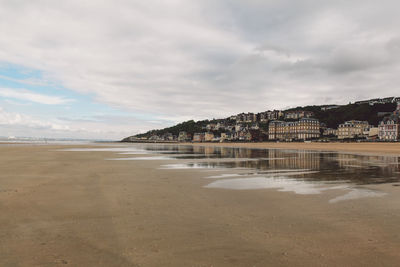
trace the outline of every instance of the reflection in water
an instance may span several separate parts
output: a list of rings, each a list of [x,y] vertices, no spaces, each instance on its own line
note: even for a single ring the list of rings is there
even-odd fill
[[[99,148],[89,148],[67,149],[64,151],[109,151],[135,155],[147,155],[143,157],[121,158],[115,158],[122,160],[193,160],[193,162],[178,164],[169,164],[161,166],[164,168],[201,168],[208,169],[212,168],[221,169],[244,169],[255,170],[256,174],[263,174],[280,170],[303,172],[304,171],[318,171],[318,173],[298,173],[298,177],[310,181],[348,181],[357,184],[368,184],[389,183],[398,182],[400,177],[400,164],[399,157],[387,156],[362,155],[334,152],[324,152],[300,150],[265,149],[232,148],[228,147],[208,147],[184,145],[146,144],[136,144],[117,147]]]
[[[204,187],[213,188],[218,188],[238,190],[261,189],[268,189],[275,188],[280,190],[278,191],[290,191],[294,192],[298,194],[319,194],[328,188],[319,186],[318,184],[291,178],[283,176],[277,177],[270,177],[272,178],[260,177],[239,178],[231,179],[225,179],[217,180]]]
[[[363,189],[353,188],[348,193],[329,200],[330,203],[336,203],[341,201],[357,199],[371,197],[381,197],[386,195],[387,193],[375,191],[368,189]]]
[[[210,188],[249,189],[276,188],[282,191],[290,191],[300,194],[317,194],[326,190],[339,189],[349,190],[346,194],[332,199],[331,203],[352,199],[383,196],[385,193],[354,187],[354,185],[361,185],[400,182],[400,166],[399,157],[386,156],[357,155],[348,153],[274,149],[258,149],[219,147],[208,147],[183,145],[147,144],[137,144],[110,148],[70,149],[68,151],[110,151],[125,155],[147,155],[142,157],[121,158],[117,156],[114,160],[174,160],[180,162],[176,164],[162,164],[160,169],[213,169],[219,171],[229,172],[207,177],[211,179],[218,179],[205,187]]]
[[[245,177],[255,176],[259,175],[264,174],[263,177],[272,177],[281,176],[279,177],[286,176],[297,176],[301,175],[318,173],[320,171],[309,171],[293,170],[289,170],[291,171],[283,172],[267,171],[261,172],[243,173],[237,174],[239,173],[228,174],[224,174],[206,177],[206,178],[213,179],[217,179],[233,177],[240,177],[247,176]]]
[[[202,150],[202,147],[194,147],[192,151],[203,152],[206,158],[238,159],[237,160],[217,161],[204,161],[196,163],[197,168],[242,168],[257,170],[257,174],[283,169],[300,171],[307,170],[315,170],[319,173],[306,173],[306,179],[312,181],[349,181],[356,184],[368,184],[389,183],[398,182],[400,177],[399,172],[399,157],[387,156],[378,156],[346,154],[335,152],[315,152],[271,149],[220,148],[214,147]],[[305,178],[305,174],[299,173],[299,177]]]

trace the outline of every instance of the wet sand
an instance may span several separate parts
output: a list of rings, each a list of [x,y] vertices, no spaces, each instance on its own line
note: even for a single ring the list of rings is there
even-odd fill
[[[121,161],[103,160],[115,156],[113,152],[75,152],[57,151],[64,146],[26,146],[0,146],[0,266],[268,266],[397,266],[400,261],[400,187],[389,184],[368,186],[372,189],[384,190],[388,195],[381,198],[369,198],[330,204],[328,200],[340,194],[334,190],[320,195],[301,195],[273,190],[234,191],[202,187],[210,182],[202,177],[213,175],[214,171],[174,170],[165,170],[157,168],[165,161]],[[385,147],[384,151],[393,152],[395,148]],[[369,152],[369,147],[363,152]]]
[[[297,149],[306,150],[329,151],[333,151],[355,153],[375,154],[396,155],[400,155],[400,142],[392,143],[332,143],[334,142],[326,143],[322,143],[286,142],[281,142],[277,143],[273,142],[262,142],[258,143],[192,143],[186,143],[198,146],[214,146],[237,147],[253,148],[270,149]]]

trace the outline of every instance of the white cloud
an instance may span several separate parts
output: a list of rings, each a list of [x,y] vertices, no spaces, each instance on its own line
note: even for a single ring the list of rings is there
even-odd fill
[[[70,99],[56,96],[51,96],[40,94],[34,93],[27,90],[21,89],[1,88],[0,86],[0,96],[6,98],[11,98],[15,99],[28,101],[43,104],[50,105],[54,105],[65,104],[74,100]]]
[[[136,112],[147,113],[174,121],[189,118],[204,118],[221,117],[243,111],[261,111],[265,109],[320,103],[342,103],[372,97],[396,95],[398,91],[400,63],[399,29],[400,19],[396,11],[400,6],[396,0],[379,2],[370,0],[340,1],[329,2],[312,0],[290,1],[192,0],[150,1],[107,0],[91,1],[73,0],[60,2],[48,0],[34,1],[0,1],[0,61],[24,66],[42,71],[48,80],[59,82],[63,87],[82,93],[90,93],[98,101],[107,105]],[[56,100],[39,98],[43,103]],[[142,121],[144,129],[151,124]],[[28,97],[22,91],[18,96]]]
[[[41,120],[24,114],[12,112],[5,111],[4,109],[0,107],[0,125],[14,125],[27,127],[32,128],[44,129],[61,130],[69,130],[69,127],[65,125],[53,123]]]
[[[84,119],[63,117],[59,118],[46,119],[17,112],[11,112],[0,107],[0,136],[49,137],[85,138],[94,139],[110,139],[119,140],[127,136],[139,133],[139,130],[149,130],[155,128],[161,128],[163,121],[150,122],[133,117],[127,116],[114,116],[100,115]]]

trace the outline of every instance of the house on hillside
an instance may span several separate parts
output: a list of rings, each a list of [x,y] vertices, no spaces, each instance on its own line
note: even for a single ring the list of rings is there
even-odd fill
[[[284,114],[285,119],[297,119],[306,118],[310,118],[314,116],[314,113],[310,111],[298,110],[294,110],[296,111],[291,111],[285,112],[285,116]]]
[[[274,111],[269,110],[261,113],[260,112],[260,116],[259,120],[264,123],[273,120],[277,120],[281,117],[283,116],[283,112],[279,110],[272,110]]]

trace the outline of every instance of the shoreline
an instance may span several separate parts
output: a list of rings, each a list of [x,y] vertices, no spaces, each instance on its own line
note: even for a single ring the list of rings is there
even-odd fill
[[[292,142],[288,143],[273,143],[269,142],[249,143],[237,143],[234,142],[230,143],[177,143],[183,145],[203,146],[226,147],[245,148],[260,149],[289,149],[302,150],[325,151],[343,152],[352,153],[361,153],[366,154],[381,155],[400,156],[400,143],[296,143]]]

